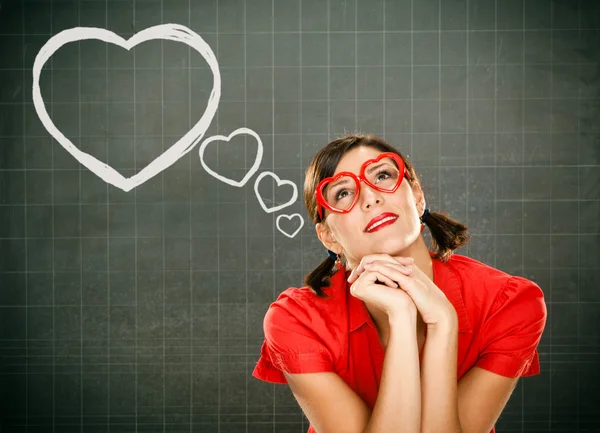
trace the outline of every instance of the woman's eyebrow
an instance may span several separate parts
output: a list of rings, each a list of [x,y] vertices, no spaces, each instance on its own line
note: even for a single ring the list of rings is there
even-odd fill
[[[389,163],[385,162],[381,162],[376,164],[371,165],[366,169],[365,174],[369,174],[373,171],[376,170],[382,166],[387,165],[389,165]]]
[[[334,187],[339,185],[349,183],[350,181],[348,178],[344,177],[342,177],[342,178],[334,182],[327,185],[328,188]]]

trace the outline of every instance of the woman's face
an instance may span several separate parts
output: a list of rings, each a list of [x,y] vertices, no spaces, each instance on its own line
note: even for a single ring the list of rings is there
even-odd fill
[[[360,182],[359,196],[350,213],[341,214],[326,210],[325,224],[317,224],[317,233],[327,248],[338,253],[343,252],[348,266],[352,269],[366,254],[381,253],[399,255],[414,243],[420,234],[420,221],[419,217],[424,209],[424,202],[421,189],[416,183],[413,189],[405,177],[398,189],[392,193],[382,192],[372,188],[364,182]],[[337,166],[334,176],[343,171],[349,171],[358,176],[365,161],[378,157],[383,152],[371,147],[361,146],[351,150],[344,155]],[[373,227],[373,219],[379,217],[384,213],[388,214],[389,222]]]

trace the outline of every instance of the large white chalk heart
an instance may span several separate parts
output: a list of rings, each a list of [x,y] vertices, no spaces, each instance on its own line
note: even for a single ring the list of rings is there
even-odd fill
[[[275,174],[269,171],[265,171],[256,178],[254,186],[255,194],[261,206],[265,212],[270,213],[278,211],[292,204],[296,201],[298,194],[296,185],[292,181],[286,180],[282,180]],[[293,187],[293,193],[291,199],[287,202],[281,205],[268,208],[265,204],[259,192],[258,187],[260,182],[265,176],[269,176],[273,177],[276,181],[278,187],[285,184]]]
[[[235,187],[241,187],[245,185],[249,179],[258,169],[263,157],[263,146],[262,141],[256,132],[248,128],[243,127],[237,129],[227,136],[218,135],[212,136],[203,141],[199,148],[199,155],[201,164],[206,171],[212,176],[221,181]],[[253,136],[257,143],[257,151],[254,163],[242,179],[238,181],[228,178],[217,173],[207,166],[204,160],[204,153],[207,145],[214,141],[224,141],[229,142],[234,137],[242,134],[247,134]]]
[[[295,213],[290,215],[284,214],[279,215],[276,220],[276,226],[279,231],[283,234],[290,238],[294,238],[296,235],[302,228],[304,224],[304,220],[302,216],[298,213]],[[289,234],[288,232],[281,228],[280,223],[281,218],[285,218],[290,221],[294,218],[296,218],[296,217],[300,220],[299,225],[296,229],[292,234]]]
[[[52,136],[59,143],[82,164],[104,181],[125,191],[129,191],[166,169],[191,150],[202,138],[209,126],[217,110],[221,93],[221,78],[217,60],[210,46],[196,33],[184,26],[176,24],[166,24],[150,27],[137,33],[127,40],[106,29],[81,27],[64,30],[50,38],[39,51],[34,61],[32,97],[35,109],[43,125]],[[213,87],[205,111],[198,122],[181,138],[139,172],[127,179],[111,167],[79,149],[58,130],[50,118],[44,104],[39,84],[40,75],[45,62],[61,47],[66,43],[90,39],[99,40],[116,45],[128,50],[143,42],[154,40],[167,40],[185,43],[202,55],[212,70],[213,76]]]

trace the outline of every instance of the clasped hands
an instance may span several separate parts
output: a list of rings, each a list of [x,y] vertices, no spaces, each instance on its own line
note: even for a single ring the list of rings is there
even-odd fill
[[[457,324],[457,318],[455,308],[443,292],[433,282],[414,262],[412,257],[391,256],[387,254],[372,254],[363,257],[360,263],[350,274],[348,281],[351,285],[351,294],[366,302],[372,302],[388,313],[400,304],[407,305],[407,301],[412,301],[428,328]],[[378,283],[393,289],[401,291],[408,296],[401,295],[388,289],[382,290]]]

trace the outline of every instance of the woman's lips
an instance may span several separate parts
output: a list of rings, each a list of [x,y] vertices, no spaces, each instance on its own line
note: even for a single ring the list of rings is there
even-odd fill
[[[396,221],[398,217],[396,216],[389,216],[371,225],[367,231],[367,233],[372,233],[379,230],[392,224]]]

